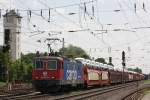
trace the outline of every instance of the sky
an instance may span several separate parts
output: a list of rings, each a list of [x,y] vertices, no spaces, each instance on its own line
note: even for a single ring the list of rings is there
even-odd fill
[[[21,46],[21,50],[24,54],[37,51],[44,52],[48,51],[47,45],[46,38],[54,38],[65,39],[65,46],[68,46],[70,44],[83,48],[90,56],[95,58],[102,57],[108,61],[108,57],[111,56],[113,64],[118,68],[122,68],[121,62],[121,54],[124,50],[126,54],[126,62],[127,68],[133,68],[137,67],[141,68],[144,73],[150,73],[150,27],[150,0],[0,0],[0,7],[2,15],[6,13],[6,10],[15,9],[22,16],[22,25]],[[0,21],[0,45],[3,45],[3,19],[1,16]],[[52,47],[55,51],[59,50],[62,46],[62,42],[58,41],[54,43],[53,42]],[[31,19],[28,13],[31,9]],[[41,14],[41,8],[42,10],[42,17]],[[49,22],[49,17],[51,18]],[[37,42],[39,40],[42,42]],[[50,17],[49,15],[50,10]],[[75,32],[68,32],[73,31]]]

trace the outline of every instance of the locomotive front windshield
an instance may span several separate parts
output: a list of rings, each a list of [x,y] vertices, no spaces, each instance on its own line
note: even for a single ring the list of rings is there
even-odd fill
[[[37,60],[36,62],[35,60],[35,65],[37,69],[42,68],[43,68],[43,62],[39,60]]]
[[[52,70],[56,70],[57,68],[57,61],[55,60],[49,60],[48,63],[48,68]]]

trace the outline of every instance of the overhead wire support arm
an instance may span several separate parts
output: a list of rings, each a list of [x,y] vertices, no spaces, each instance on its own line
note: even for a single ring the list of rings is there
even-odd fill
[[[51,47],[52,43],[56,41],[60,41],[60,39],[56,38],[46,38],[44,42],[48,41],[48,43],[47,44],[49,53],[52,53],[53,51]],[[51,43],[49,42],[52,41]]]
[[[62,40],[58,38],[46,38],[44,42],[48,41],[48,43],[47,44],[49,53],[54,53],[51,47],[52,43],[54,43],[56,41],[62,42],[62,57],[64,54],[64,49],[65,45],[64,38],[62,38]],[[52,41],[51,43],[49,42]]]
[[[58,40],[56,41],[60,40],[59,41],[61,40],[57,38],[47,38],[46,40],[50,41],[53,40]]]

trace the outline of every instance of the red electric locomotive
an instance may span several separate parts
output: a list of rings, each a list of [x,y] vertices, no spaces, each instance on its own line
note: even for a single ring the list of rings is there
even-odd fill
[[[60,81],[62,80],[63,76],[62,66],[63,64],[63,59],[59,57],[54,57],[46,56],[44,57],[39,57],[35,58],[34,63],[35,68],[33,69],[32,73],[32,77],[33,83],[36,89],[41,91],[43,92],[53,90],[57,90],[61,87],[59,87],[61,82]]]
[[[36,57],[34,61],[34,65],[35,67],[32,73],[33,84],[36,89],[42,92],[55,92],[60,90],[66,88],[74,86],[83,86],[84,83],[83,78],[83,67],[82,63],[71,59],[69,59],[62,57],[49,56],[46,56],[42,57]]]

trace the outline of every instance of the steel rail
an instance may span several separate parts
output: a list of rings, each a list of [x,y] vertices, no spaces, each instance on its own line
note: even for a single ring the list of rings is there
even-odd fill
[[[72,95],[68,96],[61,97],[55,98],[52,99],[55,100],[68,100],[72,99],[75,100],[79,100],[80,98],[80,100],[92,97],[98,95],[99,95],[110,92],[116,90],[117,90],[128,87],[129,86],[133,86],[137,83],[125,83],[127,84],[116,85],[111,87],[101,88],[93,91],[89,91],[85,92]],[[52,100],[51,97],[50,99]]]
[[[52,100],[64,100],[75,99],[73,100],[83,99],[98,95],[102,94],[116,90],[117,90],[127,87],[136,85],[136,82],[132,82],[128,83],[122,84],[110,86],[97,88],[86,90],[77,91],[73,91],[69,94],[65,93],[62,95],[56,95],[46,94],[42,94],[39,92],[35,93],[31,93],[22,95],[13,96],[5,98],[3,99],[8,100],[29,100],[36,99],[34,100],[39,99],[44,99],[46,98]]]

